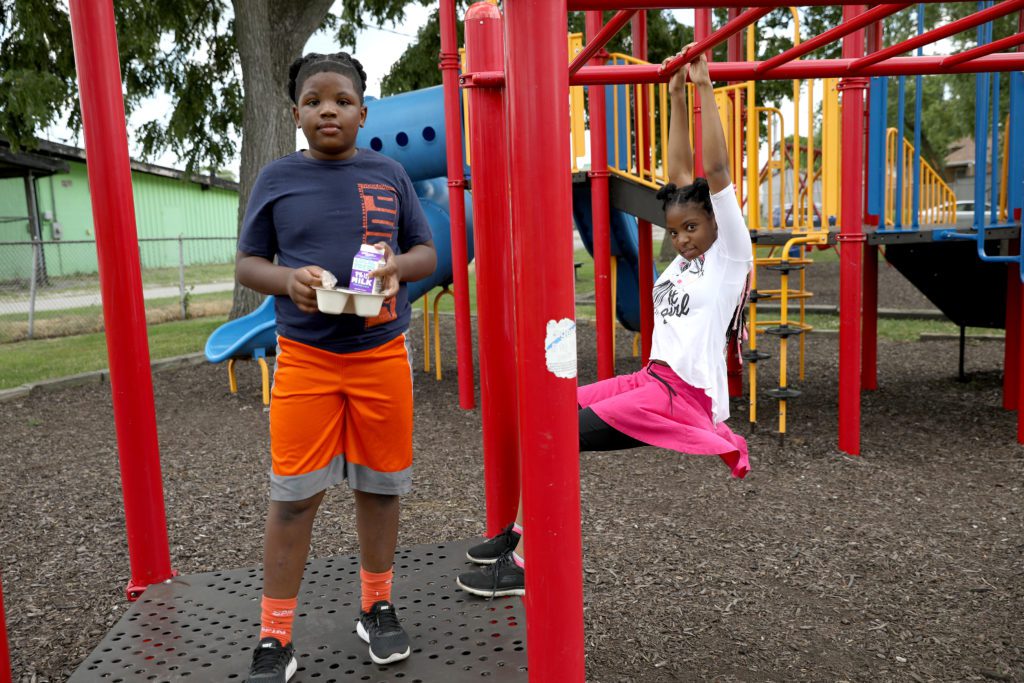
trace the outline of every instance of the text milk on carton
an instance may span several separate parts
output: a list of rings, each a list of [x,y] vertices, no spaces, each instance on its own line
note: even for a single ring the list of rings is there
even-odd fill
[[[378,269],[384,261],[384,252],[368,244],[362,244],[353,261],[349,289],[356,292],[379,294],[381,286],[380,281],[370,277],[370,273]]]

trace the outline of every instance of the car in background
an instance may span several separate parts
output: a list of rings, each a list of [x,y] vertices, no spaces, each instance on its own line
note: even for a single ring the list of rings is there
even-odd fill
[[[975,202],[972,198],[971,200],[958,200],[956,203],[956,223],[957,227],[971,227],[974,223]],[[990,211],[990,204],[986,201],[985,206],[986,216]]]

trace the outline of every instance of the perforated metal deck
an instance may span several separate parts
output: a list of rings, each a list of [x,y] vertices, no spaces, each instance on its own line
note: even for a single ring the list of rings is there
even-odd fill
[[[314,560],[307,564],[294,631],[299,668],[291,683],[338,683],[354,681],[378,683],[456,683],[486,680],[502,683],[526,683],[525,611],[519,598],[477,599],[456,589],[453,578],[469,567],[464,552],[475,540],[441,545],[422,545],[399,551],[396,556],[394,600],[403,624],[413,643],[411,658],[385,667],[371,663],[366,646],[353,631],[359,604],[358,558],[354,556]],[[258,568],[180,576],[166,584],[150,586],[73,675],[68,683],[161,681],[217,682],[245,680],[258,628],[262,575]]]

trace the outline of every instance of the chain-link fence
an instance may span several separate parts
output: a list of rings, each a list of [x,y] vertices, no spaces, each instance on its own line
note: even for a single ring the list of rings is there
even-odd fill
[[[103,329],[102,308],[95,241],[22,241],[0,242],[0,343],[31,339],[98,332]],[[143,238],[138,241],[147,319],[150,324],[177,319],[226,314],[230,308],[234,275],[235,237],[181,237],[175,238]]]

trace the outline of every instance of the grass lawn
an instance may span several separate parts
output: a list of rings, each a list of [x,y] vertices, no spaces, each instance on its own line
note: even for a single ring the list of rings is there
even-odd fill
[[[23,384],[107,368],[108,364],[105,334],[101,332],[67,337],[24,341],[0,345],[0,389],[11,388]],[[148,327],[150,353],[153,360],[201,351],[209,334],[224,321],[219,317],[170,322]]]

